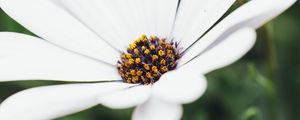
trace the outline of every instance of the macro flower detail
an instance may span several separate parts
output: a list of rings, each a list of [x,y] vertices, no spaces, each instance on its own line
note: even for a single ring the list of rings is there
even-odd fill
[[[205,74],[228,65],[238,60],[250,50],[255,42],[256,36],[255,29],[281,13],[293,4],[296,0],[252,0],[238,8],[218,22],[218,21],[232,5],[236,0],[0,0],[0,6],[10,17],[39,37],[10,32],[0,32],[0,81],[33,80],[47,80],[77,82],[82,82],[38,87],[22,91],[11,96],[0,104],[0,120],[30,120],[53,119],[78,112],[100,104],[110,108],[118,109],[136,107],[133,114],[132,119],[137,120],[177,120],[181,118],[183,110],[182,105],[193,102],[202,96],[206,89],[207,85]]]
[[[121,61],[118,61],[118,71],[122,78],[125,83],[130,83],[153,84],[165,73],[176,68],[177,61],[180,57],[180,53],[178,43],[172,41],[170,42],[167,41],[166,38],[160,38],[153,36],[149,38],[145,35],[141,35],[143,36],[134,41],[134,43],[130,44],[127,49],[127,53],[123,53],[121,56]]]

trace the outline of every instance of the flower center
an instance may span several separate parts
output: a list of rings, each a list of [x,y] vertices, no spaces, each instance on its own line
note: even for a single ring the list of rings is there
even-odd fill
[[[178,47],[178,43],[171,40],[169,41],[164,38],[159,38],[155,36],[147,37],[146,35],[142,35],[141,37],[134,41],[134,43],[130,44],[128,48],[127,47],[127,52],[121,53],[121,60],[117,64],[118,73],[120,74],[124,82],[137,84],[138,83],[146,85],[148,84],[152,84],[157,81],[163,74],[176,68],[177,64],[177,60],[181,57],[180,54],[180,50]]]

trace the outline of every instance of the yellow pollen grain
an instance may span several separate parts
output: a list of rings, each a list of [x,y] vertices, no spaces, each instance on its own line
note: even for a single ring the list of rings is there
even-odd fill
[[[124,74],[129,75],[130,75],[130,72],[127,72]]]
[[[156,66],[152,66],[152,71],[156,73],[158,70]]]
[[[164,42],[162,42],[159,44],[165,46],[167,44]]]
[[[157,55],[153,55],[152,57],[152,61],[156,61],[159,57]]]
[[[140,58],[136,58],[135,61],[138,65],[141,61],[141,59]]]
[[[168,54],[168,57],[171,58],[174,56],[172,54]]]
[[[162,50],[164,48],[161,46],[156,47],[160,50]]]
[[[141,42],[141,41],[142,40],[138,39],[133,42],[136,44],[137,44]]]
[[[137,55],[139,55],[139,51],[136,47],[134,50],[134,53]]]
[[[150,38],[151,43],[152,42],[156,41],[155,40],[155,39],[152,35]]]
[[[137,76],[141,76],[143,73],[143,71],[139,71],[141,70],[137,71],[136,75],[137,73]]]
[[[150,70],[150,66],[148,64],[144,64],[144,66],[143,66],[146,70]]]
[[[149,49],[150,47],[150,50],[154,50],[155,48],[155,46],[154,45],[150,45]]]
[[[134,43],[130,44],[130,49],[132,49],[132,50],[136,48],[138,46]]]
[[[133,58],[132,57],[132,54],[126,54],[126,58],[129,59]]]
[[[168,71],[168,68],[165,66],[164,65],[161,69],[162,72],[164,73]]]
[[[150,52],[149,48],[148,50],[147,48],[144,52],[144,54],[148,55]]]
[[[174,52],[171,50],[167,50],[167,54],[172,54]]]
[[[169,49],[171,49],[171,45],[170,44],[166,44],[166,48]]]
[[[163,58],[160,62],[161,65],[166,65],[166,60],[164,59]]]
[[[142,51],[145,51],[147,49],[145,48],[147,47],[143,46],[141,47]]]
[[[142,33],[141,38],[147,38],[147,37],[144,33],[143,35]]]
[[[135,70],[131,70],[130,73],[133,77],[134,76],[136,75],[136,71]]]
[[[131,63],[127,62],[123,64],[125,65],[124,66],[127,68],[131,65],[129,64]]]
[[[134,76],[133,78],[133,82],[136,83],[139,81],[139,77],[138,76]]]
[[[162,50],[159,50],[158,53],[160,56],[164,56],[165,54],[166,53]]]
[[[175,67],[175,65],[172,61],[169,65],[172,67]]]
[[[151,78],[151,73],[149,72],[147,72],[146,75],[147,78]]]
[[[128,78],[126,81],[128,82],[126,83],[131,83],[132,82],[132,78]]]
[[[126,59],[126,55],[124,54],[122,54],[121,57],[122,59]]]
[[[128,63],[131,65],[134,64],[134,59],[129,59]]]

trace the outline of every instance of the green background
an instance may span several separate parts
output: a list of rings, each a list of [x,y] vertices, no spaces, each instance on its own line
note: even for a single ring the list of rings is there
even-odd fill
[[[184,105],[184,120],[300,120],[300,44],[300,3],[298,2],[284,13],[258,30],[258,39],[255,46],[247,55],[237,62],[227,67],[214,71],[207,75],[209,85],[205,94],[198,100],[190,104]],[[58,119],[59,120],[97,120],[102,119],[117,120],[130,119],[133,109],[115,110],[99,105],[91,109]],[[9,96],[19,91],[33,87],[39,86],[59,84],[63,84],[63,82],[41,81],[25,81],[21,82],[0,82],[0,102]],[[10,31],[19,32],[27,34],[32,34],[10,18],[0,9],[0,31]]]

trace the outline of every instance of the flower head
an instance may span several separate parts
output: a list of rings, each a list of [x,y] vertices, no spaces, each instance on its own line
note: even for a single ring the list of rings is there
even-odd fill
[[[53,80],[83,82],[96,82],[94,83],[84,83],[57,85],[34,88],[19,92],[5,100],[0,106],[0,119],[31,119],[52,119],[77,112],[99,104],[112,108],[125,108],[137,106],[132,119],[171,120],[179,119],[182,113],[181,104],[190,103],[200,98],[206,89],[207,83],[204,75],[211,71],[233,63],[244,55],[253,46],[256,37],[255,29],[285,10],[295,2],[295,0],[252,0],[234,11],[218,23],[216,23],[224,14],[234,2],[234,0],[0,0],[0,6],[5,12],[22,25],[41,38],[10,32],[0,32],[0,81],[25,80],[35,79],[40,80]]]
[[[124,83],[138,83],[146,85],[156,83],[163,74],[176,68],[177,62],[180,57],[180,50],[177,42],[170,41],[170,42],[166,41],[166,38],[162,38],[150,36],[148,39],[146,35],[141,35],[143,36],[134,41],[134,43],[130,44],[128,48],[126,53],[121,53],[121,59],[118,63],[117,67],[118,71],[122,78]]]

